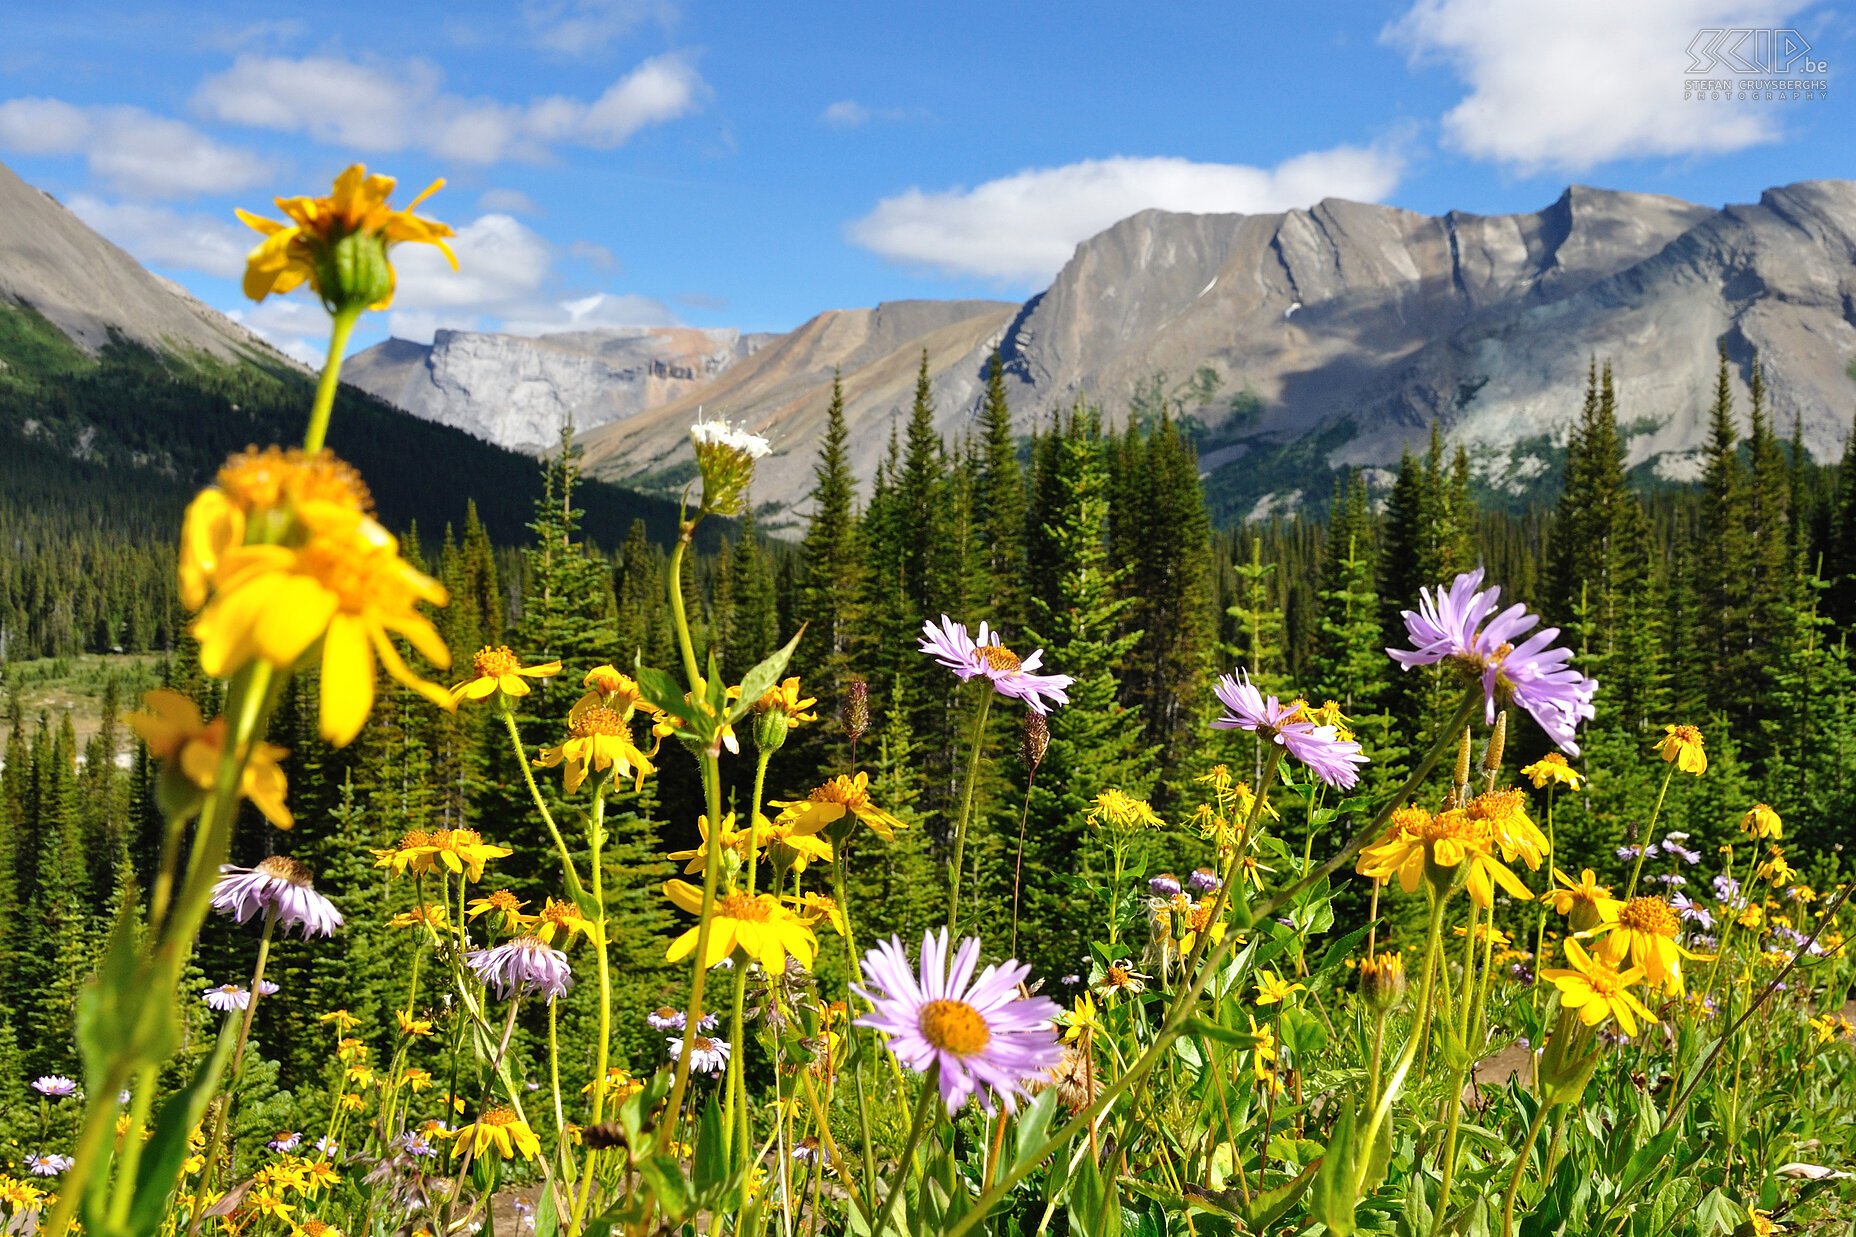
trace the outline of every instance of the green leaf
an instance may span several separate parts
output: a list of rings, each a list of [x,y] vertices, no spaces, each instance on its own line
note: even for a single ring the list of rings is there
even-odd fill
[[[731,723],[743,717],[764,694],[779,683],[805,630],[804,624],[787,644],[750,669],[741,682],[740,698],[729,711],[727,720]]]
[[[1290,1181],[1253,1196],[1248,1203],[1239,1204],[1236,1213],[1247,1229],[1256,1232],[1264,1232],[1287,1214],[1310,1188],[1320,1171],[1322,1161],[1316,1161],[1302,1170],[1299,1175]]]
[[[717,1199],[726,1188],[731,1177],[729,1137],[717,1098],[712,1094],[706,1102],[699,1122],[694,1152],[694,1191],[699,1205],[705,1205]]]
[[[1226,1027],[1201,1014],[1193,1014],[1186,1019],[1184,1029],[1220,1043],[1240,1049],[1253,1049],[1262,1041],[1262,1037],[1253,1033]]]
[[[1374,925],[1384,921],[1380,919],[1356,929],[1333,942],[1324,950],[1318,962],[1311,970],[1311,978],[1338,968],[1368,934]]]
[[[635,665],[633,674],[648,702],[660,710],[687,723],[694,723],[697,713],[685,699],[685,689],[670,673],[640,664]]]
[[[216,1092],[236,1042],[237,1022],[226,1018],[216,1045],[186,1086],[166,1099],[152,1127],[152,1133],[143,1149],[128,1218],[127,1232],[137,1237],[155,1233],[169,1213],[169,1199],[188,1153],[188,1135],[200,1124],[210,1100]]]
[[[1012,1170],[1023,1166],[1045,1138],[1057,1106],[1059,1096],[1055,1087],[1047,1087],[1023,1110],[1016,1123]]]
[[[1122,1229],[1122,1215],[1119,1200],[1111,1189],[1093,1155],[1085,1155],[1070,1183],[1069,1208],[1072,1231],[1108,1237],[1119,1237]]]
[[[1350,1237],[1355,1229],[1355,1199],[1353,1185],[1355,1115],[1351,1104],[1342,1107],[1329,1140],[1326,1153],[1318,1163],[1312,1187],[1311,1212],[1337,1237]]]
[[[646,1190],[656,1201],[658,1209],[669,1223],[677,1224],[692,1213],[693,1209],[687,1186],[678,1162],[674,1157],[659,1155],[650,1157],[638,1163],[637,1167]]]

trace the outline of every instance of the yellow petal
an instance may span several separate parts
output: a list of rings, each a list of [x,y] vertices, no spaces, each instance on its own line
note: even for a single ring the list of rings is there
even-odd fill
[[[375,665],[364,624],[352,616],[338,614],[330,624],[324,639],[322,663],[320,729],[323,739],[337,747],[346,746],[359,732],[371,711],[375,689]]]

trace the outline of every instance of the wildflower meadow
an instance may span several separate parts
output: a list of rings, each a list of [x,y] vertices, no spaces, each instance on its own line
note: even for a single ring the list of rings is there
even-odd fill
[[[175,567],[184,634],[159,683],[126,705],[153,820],[51,966],[68,1034],[1,1046],[0,1059],[45,1063],[17,1081],[0,1201],[10,1233],[110,1237],[360,1237],[905,1234],[1747,1234],[1856,1232],[1856,1102],[1848,859],[1835,844],[1800,845],[1794,820],[1822,818],[1832,790],[1804,775],[1848,727],[1807,683],[1764,726],[1782,773],[1754,786],[1720,713],[1647,715],[1672,699],[1637,597],[1570,631],[1471,554],[1381,603],[1352,540],[1332,546],[1322,677],[1291,681],[1257,548],[1237,572],[1231,640],[1167,660],[1169,622],[1079,528],[1111,522],[1104,453],[1164,450],[1166,427],[1119,441],[1079,408],[1032,449],[1071,514],[1019,496],[1013,538],[882,507],[903,567],[890,577],[844,515],[854,503],[828,435],[815,494],[808,623],[780,631],[750,523],[763,438],[717,417],[691,426],[679,533],[647,599],[620,596],[575,545],[571,442],[551,465],[518,625],[504,626],[495,555],[383,525],[365,479],[339,457],[338,375],[355,322],[392,302],[396,245],[447,246],[448,227],[391,202],[395,181],[352,166],[325,196],[279,199],[283,220],[258,216],[243,287],[254,301],[304,288],[329,314],[329,350],[300,441],[237,452],[186,509]],[[911,554],[947,564],[959,587],[920,589]],[[1159,547],[1182,518],[1161,512],[1121,541]],[[891,494],[913,485],[914,441],[884,466]],[[1158,666],[1145,716],[1118,691]],[[106,862],[71,836],[71,872]],[[1063,604],[1019,600],[1047,575]],[[703,617],[726,587],[731,623]],[[1187,754],[1157,778],[1158,747]],[[1846,817],[1811,836],[1852,838]]]

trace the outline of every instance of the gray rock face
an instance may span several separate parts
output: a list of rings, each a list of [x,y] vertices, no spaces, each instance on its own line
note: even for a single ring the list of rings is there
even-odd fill
[[[685,328],[636,328],[554,334],[536,338],[441,329],[430,346],[392,339],[354,357],[343,374],[353,384],[417,416],[457,427],[506,448],[535,452],[551,449],[563,425],[571,422],[580,433],[672,401],[714,379],[735,362],[752,354],[767,336],[742,336],[738,331]]]

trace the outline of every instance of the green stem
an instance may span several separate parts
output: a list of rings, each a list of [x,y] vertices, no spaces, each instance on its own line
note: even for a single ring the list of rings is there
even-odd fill
[[[681,535],[671,554],[668,566],[668,592],[679,650],[691,692],[698,693],[702,678],[695,652],[682,591],[681,568],[686,549],[692,541],[695,527],[702,517],[700,511],[695,520],[683,521]]]
[[[743,1157],[740,1205],[745,1212],[750,1174],[746,1157],[749,1153],[749,1117],[745,1083],[746,1053],[744,1018],[747,966],[736,967],[730,1015],[731,1052],[725,1082],[726,1105],[725,1120]],[[758,825],[767,769],[771,754],[769,750],[757,749],[757,760],[748,820],[750,844],[746,869],[746,894],[751,900],[757,893],[758,856]],[[769,974],[767,978],[772,992],[780,977]]]
[[[361,306],[345,307],[332,314],[332,329],[327,357],[317,387],[304,440],[304,451],[314,453],[323,448],[348,340],[363,311]]]
[[[888,1220],[904,1191],[904,1184],[915,1153],[930,1123],[929,1116],[933,1105],[939,1098],[938,1080],[940,1068],[938,1063],[931,1067],[924,1081],[923,1089],[917,1104],[906,1144],[899,1158],[895,1177],[870,1230],[873,1237],[882,1237]]]
[[[1441,950],[1441,929],[1445,900],[1432,893],[1427,942],[1418,1002],[1409,1038],[1403,1048],[1383,1091],[1378,1097],[1359,1145],[1368,1148],[1372,1147],[1414,1062],[1419,1046],[1429,1035],[1438,955]],[[1352,1185],[1352,1197],[1358,1198],[1370,1155],[1362,1158]]]
[[[1628,902],[1634,894],[1647,852],[1649,839],[1652,835],[1676,767],[1675,762],[1670,762],[1660,789],[1650,820],[1637,839],[1635,860],[1623,899]]]
[[[582,886],[569,850],[539,789],[512,713],[505,699],[501,712],[517,761],[532,799],[548,831],[562,864],[567,890],[570,896],[577,897]]]
[[[202,1219],[206,1194],[217,1155],[223,1139],[233,1092],[240,1076],[243,1056],[260,998],[259,986],[263,978],[277,917],[276,910],[267,910],[247,1002],[227,1072],[227,1079],[205,1148],[204,1161],[189,1220],[189,1235],[197,1234]]]
[[[962,804],[956,823],[949,880],[949,902],[947,923],[950,939],[956,935],[961,883],[964,875],[964,848],[979,776],[980,766],[993,692],[987,684],[974,729],[973,741],[968,761]]]
[[[711,826],[705,850],[703,898],[694,955],[694,969],[683,1037],[665,1117],[659,1129],[659,1149],[668,1153],[681,1123],[683,1102],[687,1092],[691,1055],[703,1013],[703,999],[707,970],[707,959],[721,860],[722,819],[718,761],[715,755],[706,751],[698,754],[708,816]]]
[[[1523,1145],[1516,1158],[1514,1168],[1503,1197],[1501,1231],[1501,1237],[1513,1237],[1514,1207],[1521,1181],[1537,1138],[1551,1110],[1550,1106],[1542,1099],[1529,1125]]]

